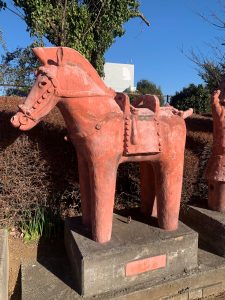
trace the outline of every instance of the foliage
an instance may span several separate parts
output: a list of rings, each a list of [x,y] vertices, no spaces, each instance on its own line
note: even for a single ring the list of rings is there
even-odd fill
[[[220,79],[225,72],[225,62],[224,47],[225,45],[224,34],[218,37],[212,42],[208,44],[208,49],[211,49],[211,57],[207,57],[201,54],[197,55],[195,51],[191,51],[190,59],[195,62],[198,67],[198,72],[199,76],[203,79],[207,86],[211,94],[215,89],[217,89],[220,83]],[[208,16],[203,13],[199,14],[208,24],[217,29],[217,33],[220,32],[224,33],[225,27],[225,18],[224,14],[225,10],[224,11],[225,5],[224,7],[223,1],[218,1],[217,4],[218,5],[217,12],[211,12]]]
[[[139,1],[137,0],[59,0],[14,0],[13,3],[22,10],[24,14],[23,18],[27,25],[27,29],[33,37],[37,37],[39,41],[43,42],[43,38],[47,38],[50,43],[57,46],[65,46],[73,48],[79,51],[88,59],[101,75],[103,75],[104,57],[104,53],[112,44],[116,37],[121,37],[125,32],[123,24],[133,17],[141,17],[149,26],[149,24],[139,10]]]
[[[38,62],[33,53],[31,49],[34,46],[32,45],[24,49],[22,48],[18,48],[12,52],[6,52],[6,54],[2,56],[0,67],[0,84],[9,84],[13,86],[19,86],[6,89],[7,96],[8,95],[26,96],[31,85],[34,80],[34,72],[38,66]]]
[[[23,214],[22,220],[19,225],[21,232],[22,230],[24,241],[27,242],[36,242],[43,233],[45,218],[44,214],[44,210],[40,209],[37,209],[34,213],[33,217],[31,211],[25,211]]]
[[[160,103],[161,104],[165,103],[164,102],[164,99],[163,94],[161,90],[160,86],[155,86],[157,85],[152,82],[144,79],[137,82],[137,90],[142,94],[148,94],[157,95],[159,97]]]
[[[5,1],[0,0],[0,9],[5,9],[6,7],[7,6]]]
[[[199,71],[199,74],[206,84],[208,89],[210,92],[211,93],[218,88],[219,85],[223,74],[225,74],[225,59],[223,58],[224,59],[219,62],[216,62],[218,63],[208,60],[203,60],[205,61],[201,63],[201,67]]]
[[[37,207],[34,211],[28,210],[23,212],[22,219],[19,224],[20,231],[23,233],[23,238],[25,242],[37,242],[40,237],[48,238],[55,237],[56,235],[57,225],[58,225],[56,221],[60,222],[59,221],[59,217],[55,217],[51,211],[46,209],[45,207]]]
[[[191,84],[188,87],[184,88],[179,92],[176,92],[175,96],[173,96],[172,95],[170,104],[176,108],[180,110],[186,110],[190,108],[193,108],[195,112],[200,113],[209,112],[210,110],[210,94],[207,88],[205,87],[201,84],[197,85]]]
[[[193,50],[191,53],[190,59],[197,65],[198,69],[198,73],[205,83],[210,93],[217,89],[220,83],[221,78],[225,72],[225,57],[223,53],[217,48],[216,50],[215,48],[215,54],[214,58],[210,58],[204,57],[204,55],[198,56]]]
[[[1,30],[0,31],[0,44],[5,51],[7,51],[7,47],[5,42],[3,38],[3,34]]]

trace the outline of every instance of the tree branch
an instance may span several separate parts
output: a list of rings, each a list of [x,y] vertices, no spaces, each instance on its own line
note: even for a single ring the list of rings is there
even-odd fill
[[[150,23],[142,13],[138,13],[137,16],[138,17],[139,17],[143,20],[141,21],[145,21],[143,22],[148,26],[150,26]]]
[[[216,20],[218,20],[218,23],[215,23],[209,19],[210,18],[205,16],[205,15],[198,13],[199,16],[204,20],[211,25],[212,25],[218,28],[224,29],[225,27],[225,23],[213,13],[212,15],[211,13],[211,19],[212,17]],[[222,24],[219,24],[220,23]]]
[[[96,18],[93,23],[89,27],[83,35],[82,39],[86,36],[89,31],[93,28],[97,21],[104,6],[106,1],[102,1],[102,4],[100,8]]]
[[[61,38],[61,46],[64,46],[65,42],[65,24],[66,14],[67,4],[67,0],[64,1],[64,6],[62,19],[61,30],[62,37]]]
[[[23,15],[19,13],[18,13],[7,6],[6,5],[6,9],[10,11],[11,12],[16,15],[23,20],[25,20],[25,19],[24,15]]]
[[[0,44],[6,53],[7,49],[7,47],[5,42],[3,38],[3,34],[1,30],[0,31]]]

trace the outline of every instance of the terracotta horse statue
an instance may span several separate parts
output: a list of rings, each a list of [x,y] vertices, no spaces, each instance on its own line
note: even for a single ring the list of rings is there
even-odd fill
[[[206,170],[205,171],[205,176],[208,182],[208,207],[213,210],[221,212],[225,212],[225,74],[221,77],[221,82],[219,88],[212,94],[211,101],[212,112],[213,122],[213,142],[211,155],[208,161]]]
[[[56,104],[63,116],[68,130],[68,136],[77,150],[81,196],[82,222],[91,230],[93,240],[102,243],[109,241],[111,237],[114,199],[117,169],[120,163],[135,161],[141,163],[141,211],[145,214],[150,216],[153,212],[154,201],[157,197],[157,213],[159,226],[166,230],[177,230],[181,194],[186,130],[183,114],[170,107],[160,109],[158,98],[147,95],[140,99],[147,103],[144,107],[134,107],[130,104],[128,96],[122,93],[118,93],[107,87],[91,64],[78,52],[72,49],[64,47],[53,47],[49,48],[33,48],[34,53],[43,65],[38,69],[36,80],[28,96],[23,105],[19,105],[19,112],[11,120],[12,125],[22,130],[28,130],[35,126]],[[188,112],[185,116],[192,113]]]

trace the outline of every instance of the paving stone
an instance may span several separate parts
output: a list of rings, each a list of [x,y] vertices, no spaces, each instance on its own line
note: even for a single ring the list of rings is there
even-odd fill
[[[66,300],[79,299],[80,297],[74,290],[68,275],[70,275],[69,271],[66,266],[58,261],[51,261],[47,263],[45,262],[40,263],[36,261],[24,264],[23,263],[21,269],[22,277],[22,300],[46,300],[44,299],[53,300]]]
[[[225,291],[225,258],[221,257],[200,249],[198,254],[200,263],[199,268],[186,273],[181,274],[174,276],[169,276],[165,278],[155,278],[144,283],[116,291],[107,292],[96,297],[81,297],[75,290],[74,281],[72,277],[66,257],[61,260],[56,260],[37,262],[32,262],[27,264],[23,264],[21,269],[22,273],[22,300],[77,300],[75,299],[84,300],[106,300],[110,299],[115,300],[155,300],[164,299],[177,295],[182,295],[191,291],[200,289],[205,286],[208,290],[219,283],[217,282],[222,282],[222,290]]]
[[[199,289],[194,289],[189,291],[189,300],[201,299],[203,295],[203,293],[202,288],[197,288]]]
[[[203,288],[203,297],[209,297],[207,296],[217,295],[222,292],[222,284],[221,282],[213,285],[211,285],[207,286]]]
[[[214,211],[208,209],[195,206],[188,205],[181,210],[181,219],[189,226],[199,233],[199,238],[205,242],[208,246],[210,248],[216,253],[221,256],[225,256],[225,214],[220,212]]]
[[[182,294],[178,294],[165,298],[162,299],[165,300],[163,299],[167,300],[189,300],[188,295],[188,293],[180,293]]]

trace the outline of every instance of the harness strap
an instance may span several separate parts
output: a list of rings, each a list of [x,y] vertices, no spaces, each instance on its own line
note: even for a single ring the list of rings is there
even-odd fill
[[[52,73],[46,67],[42,66],[43,67],[39,67],[39,71],[41,71],[48,79],[51,82],[52,86],[48,87],[43,93],[35,102],[32,108],[28,109],[25,105],[19,105],[19,108],[21,112],[25,115],[25,117],[30,119],[34,121],[36,121],[35,116],[34,118],[35,110],[36,106],[42,102],[45,99],[51,96],[55,95],[59,97],[70,98],[75,98],[96,97],[112,97],[114,93],[111,89],[111,93],[105,94],[103,92],[103,94],[91,91],[80,91],[82,92],[70,90],[65,90],[58,88],[59,84],[58,81]],[[110,93],[110,88],[109,91]]]

